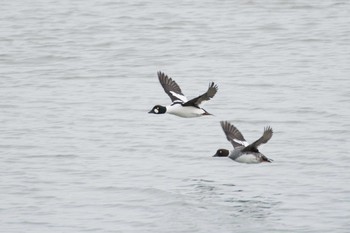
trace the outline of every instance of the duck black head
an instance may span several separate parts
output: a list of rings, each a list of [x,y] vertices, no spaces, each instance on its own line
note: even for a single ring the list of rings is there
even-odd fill
[[[213,155],[213,157],[228,157],[229,155],[229,150],[225,149],[218,149],[216,153],[216,154]]]
[[[157,105],[153,107],[151,111],[147,112],[149,113],[158,114],[164,114],[166,111],[166,107],[159,105]]]

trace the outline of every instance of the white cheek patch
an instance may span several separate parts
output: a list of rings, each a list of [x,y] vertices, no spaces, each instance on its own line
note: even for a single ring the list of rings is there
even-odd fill
[[[154,109],[154,112],[158,114],[159,110],[158,109]]]

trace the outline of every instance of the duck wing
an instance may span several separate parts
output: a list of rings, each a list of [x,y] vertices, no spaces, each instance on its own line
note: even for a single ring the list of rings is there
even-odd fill
[[[218,86],[213,82],[209,84],[209,88],[208,89],[205,93],[195,98],[190,100],[190,101],[184,103],[183,106],[192,106],[199,107],[199,106],[203,101],[207,101],[214,97],[218,89]]]
[[[157,74],[161,85],[170,98],[172,102],[179,102],[183,103],[188,101],[184,94],[182,93],[181,89],[177,83],[169,77],[162,72],[160,70]]]
[[[225,134],[228,141],[230,141],[234,148],[238,147],[247,146],[249,145],[247,141],[246,141],[241,133],[235,126],[231,124],[227,121],[220,121],[221,126]]]
[[[271,138],[273,134],[273,131],[271,127],[269,126],[268,126],[264,128],[264,130],[263,135],[257,140],[242,150],[243,151],[250,151],[257,152],[258,150],[257,148],[262,144],[264,144],[268,142]]]

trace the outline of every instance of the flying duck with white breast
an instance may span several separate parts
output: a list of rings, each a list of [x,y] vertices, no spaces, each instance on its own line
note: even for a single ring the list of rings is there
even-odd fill
[[[169,96],[173,104],[167,106],[155,105],[148,113],[159,114],[164,114],[166,113],[175,115],[181,117],[186,118],[199,117],[205,115],[212,115],[205,110],[199,106],[203,101],[207,101],[214,97],[218,89],[217,85],[212,82],[209,85],[208,91],[199,96],[188,101],[184,94],[182,92],[178,84],[174,80],[163,73],[159,71],[158,76],[160,83],[165,91]]]
[[[266,157],[266,156],[259,152],[258,147],[262,144],[267,143],[271,138],[273,134],[272,128],[268,126],[264,128],[263,135],[259,139],[254,142],[250,144],[245,140],[243,136],[237,128],[233,125],[226,121],[221,121],[221,126],[225,134],[228,141],[230,141],[234,148],[234,149],[231,153],[226,149],[219,149],[213,157],[228,157],[233,160],[240,163],[247,163],[249,164],[265,162],[271,162],[272,160]]]

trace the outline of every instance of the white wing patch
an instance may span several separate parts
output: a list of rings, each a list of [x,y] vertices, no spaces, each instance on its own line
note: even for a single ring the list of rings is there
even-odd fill
[[[245,141],[241,141],[237,139],[232,139],[233,141],[237,143],[243,145],[241,146],[245,146],[245,147],[249,145],[249,143]]]
[[[182,95],[176,93],[172,91],[170,91],[171,94],[179,99],[183,102],[184,102],[184,103],[188,101],[186,97]]]

